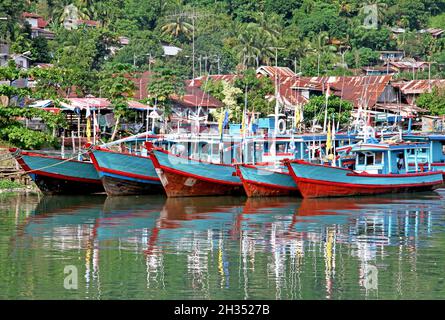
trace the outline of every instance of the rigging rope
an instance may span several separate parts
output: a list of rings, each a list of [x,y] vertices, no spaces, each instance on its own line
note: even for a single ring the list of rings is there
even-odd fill
[[[76,154],[75,156],[71,157],[59,162],[49,165],[27,171],[25,169],[24,172],[13,173],[5,174],[0,174],[0,177],[7,177],[12,176],[23,175],[49,168],[71,161],[78,157],[80,155],[86,154],[91,148],[92,147],[87,148],[84,152]],[[12,153],[13,154],[15,159],[18,159],[22,157],[20,149],[16,149],[16,151]]]

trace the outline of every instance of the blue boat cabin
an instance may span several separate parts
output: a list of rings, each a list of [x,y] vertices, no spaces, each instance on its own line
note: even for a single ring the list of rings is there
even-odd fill
[[[375,174],[401,174],[418,172],[431,170],[430,166],[423,165],[428,162],[429,152],[429,147],[427,143],[414,143],[392,144],[370,144],[364,143],[352,146],[351,150],[355,155],[355,165],[350,168],[358,172],[365,172]]]

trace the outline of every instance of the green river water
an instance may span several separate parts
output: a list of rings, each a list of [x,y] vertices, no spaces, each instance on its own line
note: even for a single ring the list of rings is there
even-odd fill
[[[161,196],[110,198],[103,196],[76,196],[0,195],[0,299],[445,299],[445,189],[437,192],[374,197],[304,200],[296,198],[272,198],[252,199],[228,197],[208,198],[167,199]]]

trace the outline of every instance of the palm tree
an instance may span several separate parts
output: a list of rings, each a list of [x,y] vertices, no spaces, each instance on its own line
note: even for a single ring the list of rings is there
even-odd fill
[[[356,12],[356,5],[350,2],[352,1],[348,0],[338,0],[337,3],[337,4],[339,7],[339,14],[342,15],[349,16]]]
[[[162,34],[166,35],[167,34],[171,35],[175,37],[179,37],[180,35],[184,35],[187,39],[191,39],[192,34],[194,30],[194,29],[193,25],[186,21],[186,15],[178,15],[172,19],[163,26],[161,28]]]
[[[377,18],[379,22],[383,23],[384,19],[385,18],[387,13],[386,10],[388,7],[388,5],[382,0],[366,0],[362,5],[362,11],[365,7],[369,6],[374,5],[377,7],[377,13],[378,17]]]
[[[329,43],[329,35],[328,33],[323,31],[313,38],[311,42],[311,48],[313,53],[317,55],[317,73],[319,77],[320,71],[320,59],[322,54],[329,54],[337,51],[337,48]]]
[[[263,13],[265,12],[259,12],[261,13],[256,14],[256,21],[258,25],[261,30],[272,42],[276,43],[280,34],[282,27],[281,29],[281,24],[278,20],[278,16],[274,15],[267,15]]]
[[[262,50],[258,47],[258,29],[256,24],[251,23],[246,26],[242,28],[238,28],[238,38],[237,36],[238,45],[235,46],[235,49],[238,53],[238,57],[244,67],[251,65],[251,62],[258,64],[259,57]]]

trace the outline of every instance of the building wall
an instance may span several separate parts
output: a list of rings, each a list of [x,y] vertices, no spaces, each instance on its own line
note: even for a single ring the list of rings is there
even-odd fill
[[[26,18],[26,20],[31,26],[32,27],[38,27],[38,19],[34,18]]]

